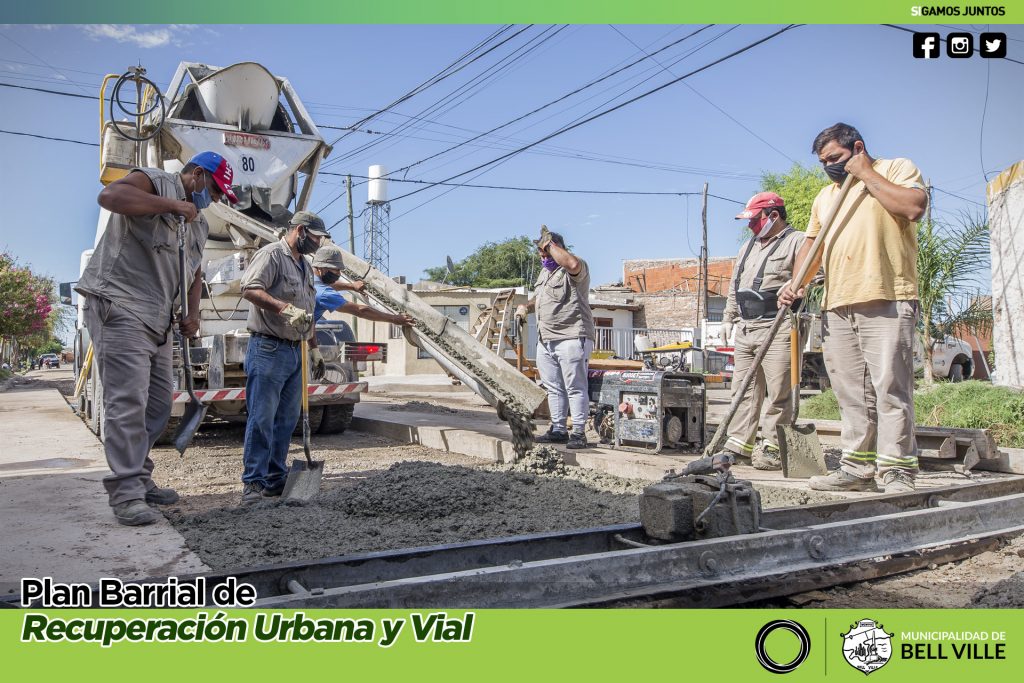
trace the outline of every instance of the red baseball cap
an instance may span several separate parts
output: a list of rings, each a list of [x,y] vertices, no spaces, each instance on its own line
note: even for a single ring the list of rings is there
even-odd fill
[[[198,166],[208,171],[218,186],[232,204],[237,203],[238,199],[232,190],[233,170],[229,163],[220,155],[211,151],[204,151],[195,155],[189,162]]]
[[[749,220],[756,215],[763,209],[784,206],[784,201],[778,194],[771,192],[764,192],[754,195],[747,203],[744,210],[735,217],[737,219]]]

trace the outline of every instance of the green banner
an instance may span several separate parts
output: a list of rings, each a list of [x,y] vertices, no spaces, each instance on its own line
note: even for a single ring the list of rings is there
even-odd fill
[[[863,0],[853,3],[822,2],[818,0],[789,0],[783,3],[746,0],[718,3],[693,0],[526,0],[487,2],[476,0],[392,0],[380,4],[347,0],[295,0],[288,2],[261,0],[222,0],[214,3],[183,0],[172,3],[128,3],[109,0],[62,0],[44,3],[6,3],[0,14],[4,23],[230,23],[351,24],[392,23],[425,24],[532,23],[612,23],[623,24],[698,23],[807,23],[830,24],[853,23],[935,23],[980,24],[1018,23],[1024,20],[1024,2],[945,2],[930,4],[921,0]]]
[[[332,680],[357,676],[408,675],[420,678],[454,680],[634,680],[654,673],[672,680],[712,675],[718,680],[862,681],[866,674],[879,673],[878,680],[920,681],[1013,680],[1024,670],[1024,613],[1017,610],[489,610],[420,610],[416,612],[373,610],[208,610],[10,610],[0,613],[0,648],[8,681],[185,679]]]

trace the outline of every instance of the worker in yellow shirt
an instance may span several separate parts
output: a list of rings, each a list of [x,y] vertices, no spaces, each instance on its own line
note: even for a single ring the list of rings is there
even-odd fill
[[[833,183],[820,191],[813,203],[805,242],[796,256],[794,272],[799,271],[821,229],[821,220],[833,203],[847,174],[853,176],[853,185],[835,217],[823,249],[825,292],[822,305],[824,361],[840,408],[842,420],[842,456],[840,469],[809,480],[810,489],[834,491],[876,491],[875,470],[886,493],[912,491],[918,466],[913,397],[913,344],[918,315],[918,287],[916,223],[926,211],[927,197],[921,172],[907,159],[875,159],[868,155],[862,135],[853,127],[840,122],[819,133],[812,147]],[[786,285],[779,291],[779,306],[786,306],[803,294]]]

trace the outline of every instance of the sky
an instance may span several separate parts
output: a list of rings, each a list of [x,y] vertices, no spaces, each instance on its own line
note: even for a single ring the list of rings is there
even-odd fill
[[[419,185],[391,183],[391,274],[419,280],[425,268],[464,258],[484,242],[538,233],[541,223],[562,233],[575,252],[589,262],[594,285],[620,281],[624,259],[691,257],[701,248],[701,185],[709,184],[708,233],[710,256],[735,255],[743,223],[732,218],[758,189],[761,174],[817,163],[809,148],[817,132],[840,120],[858,127],[873,157],[910,157],[936,188],[933,207],[938,220],[984,211],[985,179],[1024,158],[1024,65],[997,59],[914,59],[910,33],[881,26],[801,26],[509,159],[453,181],[533,188],[695,193],[690,196],[599,195],[437,187],[398,199]],[[501,27],[494,26],[0,25],[0,83],[96,96],[102,75],[142,64],[150,78],[165,88],[181,60],[220,65],[252,60],[289,79],[318,123],[342,128],[374,113],[426,81]],[[500,38],[522,33],[460,71],[360,126],[390,136],[355,131],[339,141],[324,167],[329,172],[365,175],[371,163],[394,169],[409,165],[543,105],[633,60],[692,34],[699,26],[569,25],[510,28]],[[0,86],[0,197],[4,211],[0,247],[58,282],[77,280],[81,253],[93,245],[97,214],[99,148],[9,134],[26,133],[97,143],[98,102]],[[477,142],[413,167],[404,178],[441,181],[540,139],[571,122],[620,103],[721,58],[783,27],[742,25],[707,28],[649,60]],[[320,176],[310,204],[331,225],[346,216],[340,176]],[[1008,34],[1008,57],[1024,60],[1024,25],[990,27]],[[939,32],[989,30],[985,25],[914,27]],[[355,214],[363,211],[367,187],[355,187]],[[341,220],[333,235],[347,243],[347,223]],[[323,128],[324,138],[333,142],[342,132]]]

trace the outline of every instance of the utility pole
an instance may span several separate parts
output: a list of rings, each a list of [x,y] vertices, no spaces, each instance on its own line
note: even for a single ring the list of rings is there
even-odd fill
[[[347,202],[348,212],[349,234],[349,249],[350,253],[355,254],[354,232],[354,224],[352,188],[352,177],[348,174],[346,183],[347,189]],[[353,333],[358,341],[359,338],[358,333],[358,317],[352,316],[353,328]]]
[[[703,186],[702,195],[702,232],[701,271],[703,278],[701,284],[699,310],[703,309],[704,317],[708,317],[708,284],[709,280],[708,263],[707,210],[708,184],[706,181]],[[698,325],[701,319],[698,318]]]
[[[927,204],[926,208],[925,219],[926,224],[930,233],[931,229],[932,203],[933,194],[932,191],[932,185],[929,178],[926,182]]]

